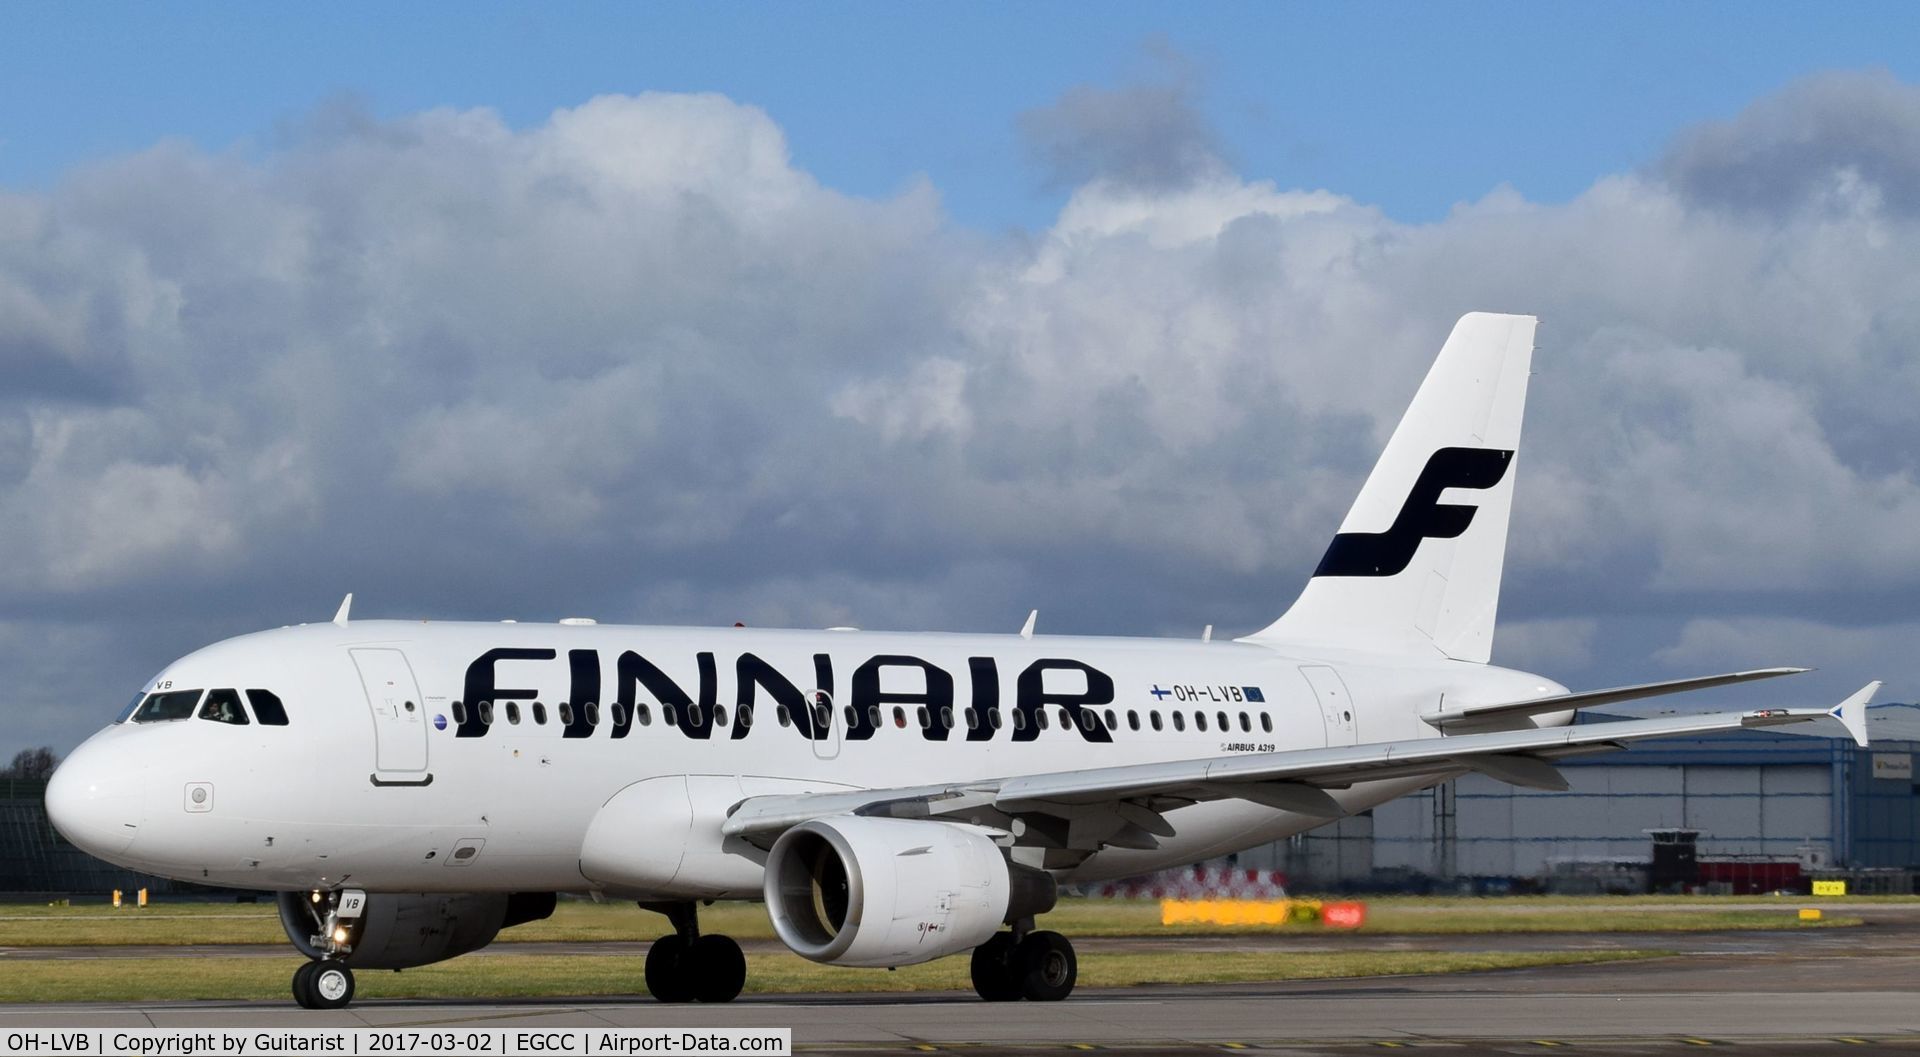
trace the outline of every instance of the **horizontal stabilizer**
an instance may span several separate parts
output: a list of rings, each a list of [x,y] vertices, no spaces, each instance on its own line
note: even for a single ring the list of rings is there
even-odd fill
[[[1527,700],[1460,706],[1446,706],[1424,713],[1421,719],[1444,730],[1475,726],[1492,720],[1546,714],[1729,685],[1806,672],[1812,669],[1793,667],[1779,667],[1557,695]]]

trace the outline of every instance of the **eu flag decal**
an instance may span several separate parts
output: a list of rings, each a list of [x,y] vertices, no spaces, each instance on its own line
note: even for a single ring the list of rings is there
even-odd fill
[[[1247,701],[1254,703],[1264,703],[1264,696],[1260,688],[1246,685],[1243,689]]]

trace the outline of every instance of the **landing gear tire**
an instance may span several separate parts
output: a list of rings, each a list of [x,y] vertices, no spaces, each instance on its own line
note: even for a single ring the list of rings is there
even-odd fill
[[[302,963],[293,975],[292,984],[292,992],[297,1004],[304,1009],[315,1009],[317,1000],[312,988],[311,977],[318,963],[311,961]]]
[[[747,967],[743,952],[735,940],[723,935],[706,935],[696,940],[683,962],[691,971],[685,975],[691,978],[694,998],[703,1003],[729,1003],[740,994],[745,982]]]
[[[985,943],[974,949],[971,961],[971,976],[975,991],[984,1000],[990,1002],[1016,1001],[1023,997],[1014,957],[1017,948],[1011,932],[997,932]]]
[[[1071,993],[1077,979],[1077,960],[1070,942],[1061,934],[1048,931],[1037,931],[1028,934],[1018,945],[1013,960],[1021,996],[1032,1001],[1060,1001]]]
[[[342,1009],[352,1001],[356,988],[352,971],[344,965],[334,961],[316,961],[303,964],[294,975],[292,989],[296,1001],[302,1008],[320,1010]]]
[[[678,934],[659,937],[648,950],[645,962],[645,980],[648,991],[659,1001],[665,1003],[680,1003],[692,1001],[695,997],[695,976],[690,971],[693,967],[687,942]]]

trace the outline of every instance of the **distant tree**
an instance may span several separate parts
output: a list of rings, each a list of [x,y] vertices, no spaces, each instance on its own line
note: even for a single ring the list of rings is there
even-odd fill
[[[48,746],[19,751],[6,768],[0,771],[0,779],[40,780],[50,777],[60,761]]]

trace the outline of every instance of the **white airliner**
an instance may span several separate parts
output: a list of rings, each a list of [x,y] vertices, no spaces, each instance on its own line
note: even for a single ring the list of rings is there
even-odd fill
[[[1641,740],[1836,717],[1861,744],[1872,683],[1834,709],[1744,711],[1572,725],[1575,709],[1798,672],[1784,667],[1588,692],[1489,664],[1536,320],[1479,312],[1461,318],[1299,600],[1272,625],[1234,642],[1033,635],[934,634],[604,626],[579,618],[548,624],[351,620],[346,602],[332,622],[261,632],[210,645],[171,664],[57,770],[46,800],[58,831],[87,852],[127,868],[196,883],[279,891],[282,924],[306,962],[292,980],[301,1006],[338,1009],[353,997],[353,969],[412,968],[485,947],[501,929],[548,916],[559,892],[630,901],[666,915],[673,929],[648,950],[645,985],[661,1001],[727,1002],[742,990],[747,965],[735,941],[698,931],[697,903],[763,899],[778,937],[797,954],[830,965],[889,968],[972,951],[972,982],[984,1000],[1061,1000],[1074,988],[1077,967],[1069,940],[1034,923],[1054,905],[1057,885],[1135,875],[1252,848],[1472,771],[1528,788],[1566,788],[1553,761]]]

